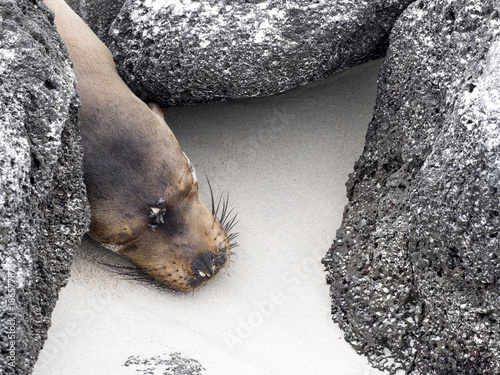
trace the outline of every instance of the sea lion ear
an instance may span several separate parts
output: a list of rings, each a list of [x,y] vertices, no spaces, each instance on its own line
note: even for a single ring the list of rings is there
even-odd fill
[[[112,225],[108,225],[91,222],[90,228],[92,232],[92,237],[99,242],[103,244],[111,243],[120,245],[132,241],[138,237],[138,232],[133,230],[127,225],[119,225],[114,226]]]
[[[162,107],[158,104],[154,102],[150,102],[149,104],[148,102],[148,107],[152,110],[154,114],[158,116],[164,121],[164,116]]]
[[[129,242],[137,237],[137,236],[133,234],[133,232],[129,226],[123,226],[118,230],[116,231],[115,236],[115,243],[125,243]]]

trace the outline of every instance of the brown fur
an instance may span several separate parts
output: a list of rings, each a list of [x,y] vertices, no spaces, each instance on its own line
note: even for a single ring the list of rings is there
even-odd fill
[[[46,5],[54,11],[56,27],[67,47],[72,60],[77,81],[77,88],[82,104],[80,114],[82,139],[84,150],[84,176],[91,208],[92,219],[89,234],[101,243],[117,245],[118,252],[129,258],[154,279],[174,289],[181,290],[190,290],[206,282],[227,262],[230,252],[227,234],[219,223],[200,201],[197,183],[193,178],[189,164],[176,139],[164,120],[161,108],[155,104],[147,105],[134,95],[118,75],[111,53],[84,22],[63,0],[45,0]],[[160,204],[166,210],[164,223],[155,224],[150,216],[152,207],[156,206],[161,197],[166,202]]]

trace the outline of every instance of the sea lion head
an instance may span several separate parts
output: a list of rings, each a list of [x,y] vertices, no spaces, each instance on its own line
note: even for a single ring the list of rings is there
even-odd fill
[[[134,262],[147,275],[149,279],[169,288],[180,291],[187,291],[192,290],[204,284],[219,272],[227,263],[230,257],[231,249],[229,230],[235,224],[234,217],[227,221],[227,213],[223,212],[221,221],[216,218],[217,214],[209,211],[201,201],[199,195],[199,185],[195,179],[179,188],[175,193],[166,194],[166,198],[161,198],[148,207],[149,222],[137,238],[123,244],[120,253]],[[227,204],[224,204],[224,211],[227,211]],[[227,224],[225,229],[221,222]]]
[[[227,200],[219,200],[218,208],[213,208],[211,213],[200,200],[198,182],[192,178],[186,178],[176,186],[172,184],[164,196],[155,201],[145,204],[141,214],[131,215],[126,221],[122,218],[111,225],[118,229],[113,238],[111,249],[128,258],[138,267],[136,272],[129,272],[129,274],[172,290],[181,291],[193,290],[209,281],[228,263],[232,248],[236,245],[231,242],[235,235],[229,232],[235,224],[236,216],[232,216],[227,207]],[[218,215],[219,210],[223,211]]]
[[[149,128],[159,130],[154,132],[155,136],[140,139],[150,147],[130,147],[135,143],[128,140],[129,149],[121,153],[115,170],[109,167],[111,157],[102,157],[106,162],[102,172],[97,172],[99,165],[92,156],[93,166],[87,168],[86,182],[89,190],[92,220],[89,234],[108,248],[130,259],[137,267],[137,271],[130,274],[176,291],[190,291],[208,282],[228,263],[235,234],[230,233],[236,218],[228,209],[227,199],[220,199],[216,208],[211,187],[212,211],[208,210],[200,199],[199,186],[194,169],[167,126],[160,112],[150,120],[154,123]],[[114,147],[114,158],[119,147]],[[124,142],[124,134],[119,142]]]

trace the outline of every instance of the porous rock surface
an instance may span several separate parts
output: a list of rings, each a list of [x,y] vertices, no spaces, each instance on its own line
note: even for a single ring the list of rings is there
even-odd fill
[[[109,39],[108,35],[110,26],[118,14],[125,1],[126,0],[65,0],[68,5],[87,23],[98,37],[107,44]]]
[[[75,247],[88,226],[89,214],[81,170],[82,158],[77,117],[79,105],[71,63],[52,22],[49,11],[40,1],[26,0],[1,0],[0,5],[0,325],[0,374],[29,374],[43,344],[60,288],[66,284]]]
[[[171,353],[166,353],[154,357],[146,358],[139,356],[130,356],[124,364],[125,367],[129,367],[134,369],[136,374],[146,375],[153,374],[164,374],[187,375],[202,375],[206,374],[205,369],[197,360],[184,356],[176,351]]]
[[[274,0],[232,0],[228,1],[210,0],[117,0],[109,2],[111,8],[108,12],[105,5],[97,9],[103,1],[71,0],[73,7],[104,41],[113,53],[119,73],[132,90],[145,101],[156,101],[164,106],[168,105],[269,95],[325,77],[332,73],[384,55],[387,47],[388,34],[397,17],[412,0],[373,0],[317,1],[301,0],[282,1]],[[120,4],[123,4],[109,30],[105,30],[110,14],[115,14]]]
[[[500,4],[494,0],[430,0],[414,2],[394,26],[389,50],[379,78],[379,91],[374,117],[367,132],[365,149],[346,185],[349,202],[346,206],[342,225],[332,246],[325,258],[331,290],[333,317],[345,331],[345,338],[376,367],[414,375],[453,374],[500,374],[500,21]]]

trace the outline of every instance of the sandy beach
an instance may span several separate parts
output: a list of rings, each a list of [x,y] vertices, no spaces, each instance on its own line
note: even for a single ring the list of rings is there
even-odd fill
[[[172,294],[115,274],[97,262],[107,262],[129,265],[127,261],[86,238],[76,256],[68,285],[62,290],[53,315],[48,339],[34,370],[34,375],[93,375],[168,374],[165,363],[172,352],[198,361],[207,375],[262,374],[369,375],[383,374],[370,366],[365,358],[357,354],[343,338],[343,333],[331,319],[329,294],[321,260],[329,248],[340,225],[346,200],[345,183],[363,148],[366,129],[371,118],[376,96],[376,82],[381,59],[334,75],[328,79],[270,97],[165,109],[165,118],[196,169],[203,201],[209,206],[210,195],[205,175],[209,178],[216,195],[229,193],[230,204],[238,213],[239,222],[235,229],[240,235],[230,266],[200,290],[186,294]]]

